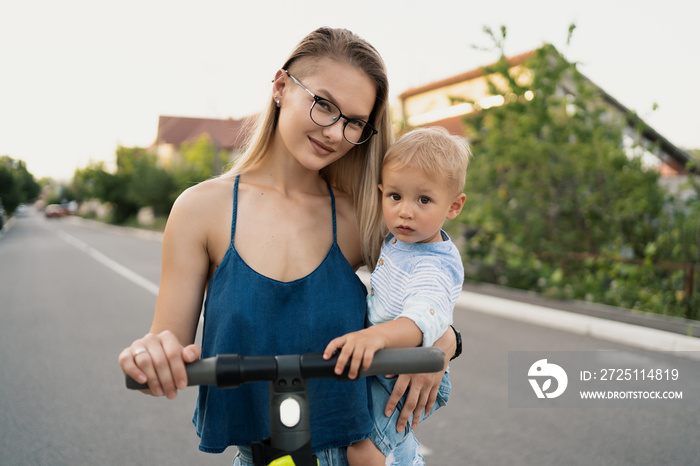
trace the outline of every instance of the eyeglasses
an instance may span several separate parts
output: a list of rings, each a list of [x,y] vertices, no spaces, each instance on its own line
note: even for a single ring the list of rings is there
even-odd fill
[[[313,122],[319,126],[324,127],[328,127],[338,122],[341,118],[345,120],[343,126],[343,135],[346,141],[354,145],[360,145],[368,141],[374,135],[379,133],[370,123],[363,120],[355,118],[350,118],[342,114],[341,110],[335,103],[314,94],[308,89],[296,78],[286,70],[283,71],[297,84],[312,96],[313,102],[310,111],[310,117]]]

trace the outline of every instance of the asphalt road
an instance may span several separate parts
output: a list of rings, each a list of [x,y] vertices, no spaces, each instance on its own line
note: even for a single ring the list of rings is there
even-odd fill
[[[0,372],[0,463],[4,465],[230,465],[234,450],[218,455],[200,453],[191,420],[196,394],[194,388],[181,392],[176,400],[156,399],[125,390],[116,355],[126,344],[146,332],[150,324],[160,272],[160,241],[66,219],[46,219],[34,213],[16,220],[10,230],[0,234]],[[601,409],[579,408],[522,409],[508,408],[508,352],[532,350],[584,351],[607,350],[638,351],[625,346],[458,308],[454,320],[464,337],[464,355],[452,363],[453,391],[448,406],[420,425],[417,435],[425,449],[428,465],[700,465],[700,405],[696,396],[673,404]],[[681,368],[698,367],[681,358],[651,354]]]

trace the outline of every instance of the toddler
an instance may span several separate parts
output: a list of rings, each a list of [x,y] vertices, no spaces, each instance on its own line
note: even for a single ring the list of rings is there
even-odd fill
[[[442,129],[436,127],[412,130],[390,147],[384,158],[380,185],[383,217],[389,232],[382,245],[381,253],[370,280],[370,291],[367,297],[368,309],[367,328],[331,340],[323,355],[328,358],[340,349],[336,371],[340,374],[350,360],[349,378],[356,377],[360,368],[368,368],[377,350],[393,347],[432,346],[452,322],[454,305],[462,289],[464,273],[460,252],[442,229],[445,219],[454,219],[462,210],[466,197],[463,191],[470,153],[466,142]],[[372,437],[348,446],[348,459],[351,465],[385,465],[386,457],[409,435],[411,419],[407,429],[396,426],[402,403],[391,414],[383,412],[396,379],[371,377],[371,386],[374,426]],[[420,421],[446,403],[450,392],[449,375],[445,372],[433,410],[420,416]]]

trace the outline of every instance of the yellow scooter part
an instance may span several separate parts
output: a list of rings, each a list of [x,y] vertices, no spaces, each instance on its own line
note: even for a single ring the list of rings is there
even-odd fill
[[[291,455],[288,455],[284,456],[274,460],[274,461],[270,462],[268,466],[296,466],[296,464],[292,458]],[[318,459],[316,463],[318,466]]]

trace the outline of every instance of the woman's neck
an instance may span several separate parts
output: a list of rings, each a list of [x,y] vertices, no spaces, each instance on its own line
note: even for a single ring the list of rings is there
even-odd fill
[[[288,195],[292,195],[299,192],[315,194],[320,194],[326,191],[325,184],[318,171],[309,170],[300,165],[293,157],[270,150],[260,163],[246,173],[246,177],[249,182],[265,185]]]

